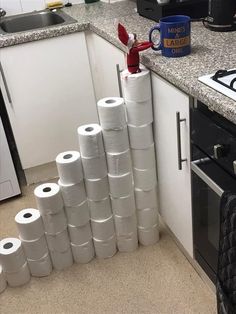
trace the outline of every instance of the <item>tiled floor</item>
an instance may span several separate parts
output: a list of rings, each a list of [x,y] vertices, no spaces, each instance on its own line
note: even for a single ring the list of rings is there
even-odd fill
[[[216,313],[214,295],[204,283],[177,247],[166,231],[162,228],[160,241],[157,245],[150,247],[140,247],[137,251],[127,254],[118,252],[112,259],[102,260],[95,259],[87,265],[74,265],[70,268],[61,272],[54,271],[49,277],[41,278],[32,278],[29,284],[19,288],[8,288],[0,297],[0,313],[18,314],[23,313],[61,313],[102,314],[106,313],[113,314],[123,313],[148,314],[212,314]],[[17,235],[14,219],[15,214],[22,208],[36,206],[32,194],[34,186],[24,189],[24,196],[8,202],[0,203],[0,238],[7,236],[13,236]]]

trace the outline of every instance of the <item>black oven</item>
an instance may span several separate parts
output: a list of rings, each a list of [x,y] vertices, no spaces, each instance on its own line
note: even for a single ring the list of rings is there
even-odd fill
[[[226,191],[236,192],[236,126],[216,113],[208,110],[206,106],[199,102],[191,110],[191,137],[192,159],[191,165],[192,181],[192,193],[193,225],[194,257],[207,274],[212,281],[215,282],[217,269],[220,215],[220,204],[222,194]]]

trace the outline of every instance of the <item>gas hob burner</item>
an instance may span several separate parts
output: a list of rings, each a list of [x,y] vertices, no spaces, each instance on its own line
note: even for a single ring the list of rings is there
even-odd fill
[[[215,74],[207,75],[200,77],[198,80],[203,83],[209,86],[219,92],[236,101],[236,69],[231,69],[229,70],[218,70]]]

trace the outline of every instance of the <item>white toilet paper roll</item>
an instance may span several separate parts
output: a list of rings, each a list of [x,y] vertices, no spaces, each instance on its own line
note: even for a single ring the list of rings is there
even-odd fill
[[[58,184],[59,184],[63,199],[65,206],[75,206],[85,201],[86,199],[86,193],[85,188],[84,181],[82,181],[76,184],[63,184],[59,179]]]
[[[5,238],[0,241],[0,259],[2,267],[4,272],[15,272],[21,268],[26,262],[26,256],[25,256],[21,241],[17,238]]]
[[[5,273],[7,281],[10,287],[16,287],[21,286],[29,282],[31,277],[30,276],[30,272],[28,267],[28,263],[27,262],[22,266],[15,272],[7,272]]]
[[[146,229],[139,227],[138,226],[138,231],[139,241],[142,245],[146,246],[153,245],[157,242],[159,241],[159,232],[158,225],[155,225],[150,228]]]
[[[133,101],[141,101],[139,102],[145,101],[151,98],[151,89],[150,72],[149,70],[143,67],[142,66],[142,71],[138,73],[132,74],[126,69],[121,74],[122,83],[125,102],[126,100]]]
[[[74,260],[77,263],[87,263],[91,261],[94,257],[95,254],[94,249],[93,240],[91,239],[90,241],[81,245],[76,245],[72,243],[71,242],[71,247]]]
[[[148,229],[158,224],[158,212],[157,208],[147,208],[145,209],[137,210],[138,226],[139,227],[143,228]]]
[[[157,185],[157,179],[156,168],[142,169],[138,169],[134,168],[133,170],[134,180],[135,187],[146,191],[151,189],[155,186]]]
[[[88,223],[90,219],[90,216],[88,204],[87,200],[76,206],[72,206],[70,207],[66,206],[65,208],[67,219],[68,224],[74,225],[76,226],[80,226],[84,225]]]
[[[116,238],[115,233],[111,238],[105,241],[98,240],[94,238],[93,237],[95,252],[97,257],[100,258],[110,258],[115,255],[116,251],[117,251],[116,244]]]
[[[79,141],[81,156],[84,157],[94,157],[99,156],[104,154],[104,147],[103,143],[102,130],[100,125],[96,124],[87,124],[89,125],[84,125],[79,127],[77,131],[78,133]]]
[[[107,160],[108,170],[109,174],[114,175],[122,175],[131,171],[132,167],[131,156],[129,148],[127,151],[119,153],[107,153]]]
[[[49,275],[52,271],[52,265],[50,257],[49,252],[48,253],[44,255],[44,256],[37,260],[34,260],[28,259],[28,264],[30,271],[31,275],[35,277],[44,277]]]
[[[106,158],[105,154],[104,154],[97,157],[91,158],[87,158],[83,157],[82,160],[84,175],[86,179],[94,179],[101,178],[107,175],[107,167]]]
[[[66,229],[62,231],[55,234],[50,234],[46,233],[46,237],[48,245],[49,250],[52,251],[62,252],[67,251],[70,246],[70,241],[68,233],[67,228]]]
[[[154,187],[154,188],[148,191],[140,190],[142,189],[135,188],[135,192],[136,204],[137,209],[153,208],[157,208],[157,187]]]
[[[29,241],[28,240],[24,240],[20,237],[25,254],[27,259],[37,260],[41,258],[46,254],[48,253],[48,249],[47,242],[45,236],[45,234],[38,239],[33,240]]]
[[[152,145],[145,149],[131,149],[132,159],[133,167],[139,169],[143,169],[154,168],[156,165],[156,160],[155,156],[154,143]]]
[[[153,117],[152,100],[150,97],[149,99],[143,102],[139,102],[131,101],[126,100],[127,119],[129,124],[136,126],[141,126],[147,124],[149,124],[153,122]]]
[[[87,225],[82,226],[78,226],[68,225],[68,229],[70,237],[71,243],[75,244],[76,245],[81,245],[90,241],[92,237],[92,235],[90,223],[85,224]]]
[[[114,215],[114,217],[116,232],[117,236],[124,236],[133,233],[137,232],[137,219],[136,214],[131,215],[133,216],[125,217]]]
[[[56,183],[46,183],[40,185],[34,190],[34,194],[36,199],[37,206],[41,214],[54,214],[62,210],[63,204],[63,200],[61,195],[60,188]]]
[[[63,252],[54,251],[50,251],[51,259],[53,267],[57,270],[63,270],[71,266],[72,266],[73,262],[73,257],[72,252],[70,246],[69,249],[67,251]]]
[[[106,219],[112,215],[112,212],[110,198],[108,197],[100,201],[96,201],[88,200],[88,203],[90,211],[90,215],[91,219],[97,220],[101,220]]]
[[[15,221],[19,232],[20,238],[26,240],[30,240],[39,239],[43,234],[44,236],[44,228],[42,219],[40,213],[37,209],[31,208],[26,208],[28,209],[24,209],[17,213],[15,217]]]
[[[148,124],[146,124],[142,126],[140,126],[128,125],[129,132],[130,146],[133,149],[145,149],[149,147],[153,144],[153,134],[152,123]]]
[[[109,218],[102,220],[95,220],[91,219],[91,226],[92,230],[93,238],[97,238],[95,239],[100,240],[104,241],[108,239],[115,233],[115,229],[114,225],[113,216],[110,216]]]
[[[95,201],[102,200],[108,196],[109,194],[109,185],[107,176],[104,177],[100,179],[85,179],[85,183],[87,195],[89,199]]]
[[[122,252],[131,252],[137,249],[138,247],[138,238],[137,229],[136,232],[131,233],[127,235],[119,236],[117,236],[117,246],[119,251]]]
[[[54,234],[60,232],[65,229],[67,225],[67,221],[66,216],[64,210],[61,210],[61,211],[55,214],[52,214],[42,215],[42,217],[44,224],[45,230],[47,233]]]
[[[83,174],[81,158],[80,153],[77,151],[67,151],[61,153],[57,155],[56,159],[56,163],[58,172],[60,179],[60,181],[64,184],[74,184],[79,183],[82,179],[83,181]]]
[[[123,98],[115,97],[109,97],[99,100],[97,104],[100,123],[102,128],[105,129],[118,129],[123,128],[126,124],[126,115],[124,103],[124,99]]]
[[[3,272],[2,266],[0,264],[0,293],[1,293],[6,289],[7,285],[7,283],[5,275]]]
[[[109,183],[110,187],[110,192],[113,198],[114,197],[122,197],[128,195],[132,192],[133,188],[133,177],[131,172],[130,172],[120,176],[115,176],[108,174]]]
[[[103,136],[104,140],[105,150],[107,153],[118,153],[123,152],[129,149],[129,142],[127,126],[122,129],[116,130],[107,130],[103,129]]]
[[[134,214],[136,210],[135,199],[133,191],[132,193],[126,196],[118,198],[115,198],[111,196],[112,206],[113,213],[118,216],[128,217]]]

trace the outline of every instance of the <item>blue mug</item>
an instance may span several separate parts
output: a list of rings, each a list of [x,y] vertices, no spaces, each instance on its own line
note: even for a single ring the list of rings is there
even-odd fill
[[[182,57],[187,55],[191,53],[191,26],[190,21],[191,21],[190,17],[182,15],[176,15],[172,16],[165,17],[160,19],[160,23],[156,25],[150,30],[149,37],[150,42],[153,42],[154,46],[152,48],[155,50],[161,50],[163,56],[168,57]],[[156,31],[160,31],[160,40],[156,44],[153,37]]]

